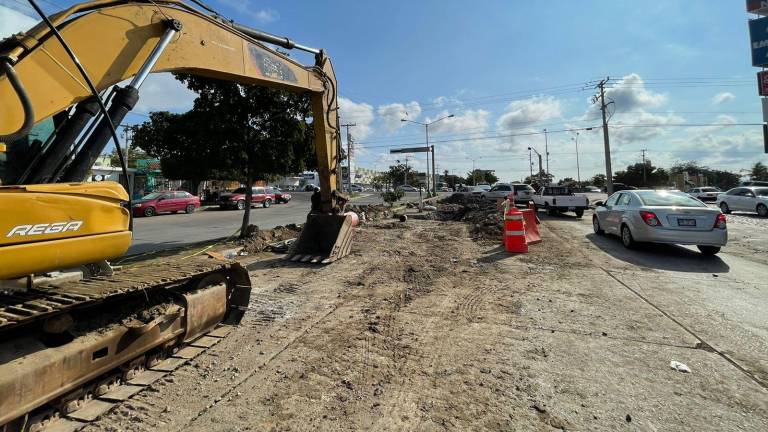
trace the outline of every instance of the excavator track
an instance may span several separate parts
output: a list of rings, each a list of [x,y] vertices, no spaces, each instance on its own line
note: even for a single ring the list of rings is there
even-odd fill
[[[115,404],[132,396],[217,343],[242,319],[248,304],[251,286],[247,271],[239,263],[205,256],[149,260],[125,268],[111,276],[97,277],[55,286],[36,287],[22,292],[0,291],[0,432],[33,431],[76,431],[111,409]]]

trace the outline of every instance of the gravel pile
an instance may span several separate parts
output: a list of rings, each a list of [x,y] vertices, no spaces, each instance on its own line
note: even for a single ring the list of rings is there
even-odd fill
[[[255,225],[249,225],[247,229],[245,238],[238,240],[238,244],[244,246],[243,251],[251,254],[269,250],[271,244],[278,243],[285,240],[297,238],[301,231],[301,226],[294,224],[289,224],[285,226],[278,226],[273,229],[263,230]]]

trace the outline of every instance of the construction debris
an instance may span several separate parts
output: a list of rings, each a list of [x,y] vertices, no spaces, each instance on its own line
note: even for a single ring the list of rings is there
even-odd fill
[[[255,225],[249,225],[246,231],[246,237],[237,241],[237,243],[243,246],[241,253],[252,254],[271,250],[278,253],[287,251],[287,245],[286,241],[297,238],[301,232],[302,226],[294,224],[289,224],[285,226],[278,226],[272,229],[264,230]]]
[[[445,221],[460,221],[470,224],[470,234],[473,239],[480,240],[501,241],[503,236],[503,215],[498,209],[495,203],[460,194],[454,194],[442,200],[437,204],[436,209],[431,218],[436,220]]]
[[[391,217],[392,213],[391,208],[380,204],[374,205],[348,205],[345,209],[357,213],[362,223],[370,222],[374,222],[378,220],[387,219]]]

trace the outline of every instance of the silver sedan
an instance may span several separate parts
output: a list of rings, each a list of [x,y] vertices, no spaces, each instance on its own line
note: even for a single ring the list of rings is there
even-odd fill
[[[600,235],[606,233],[619,235],[625,247],[632,248],[639,242],[645,242],[688,245],[695,245],[705,255],[716,255],[727,242],[727,230],[726,217],[720,210],[708,207],[700,201],[682,192],[643,190],[617,192],[610,196],[604,203],[598,202],[593,217],[594,232]]]

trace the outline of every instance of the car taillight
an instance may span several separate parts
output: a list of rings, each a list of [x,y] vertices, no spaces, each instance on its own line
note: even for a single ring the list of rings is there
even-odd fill
[[[726,229],[727,225],[726,215],[721,213],[717,215],[716,220],[714,226],[714,228],[722,229]]]
[[[647,225],[655,227],[656,226],[660,226],[662,225],[655,213],[646,211],[640,211],[640,214],[643,220]]]

